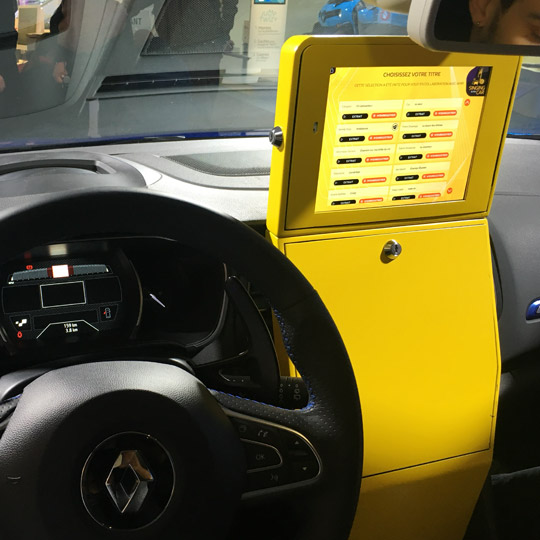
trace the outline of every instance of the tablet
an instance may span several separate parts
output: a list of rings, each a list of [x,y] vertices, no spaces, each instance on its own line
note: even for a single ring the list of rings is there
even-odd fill
[[[284,133],[283,146],[274,150],[270,189],[269,230],[278,236],[299,230],[319,232],[321,228],[367,226],[374,224],[476,217],[488,215],[497,169],[520,65],[520,58],[431,52],[402,37],[369,38],[302,37],[287,43],[282,52],[276,121]]]

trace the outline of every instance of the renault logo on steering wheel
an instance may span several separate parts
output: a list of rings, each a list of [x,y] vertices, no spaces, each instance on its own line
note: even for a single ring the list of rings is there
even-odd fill
[[[82,501],[86,510],[97,523],[110,530],[132,530],[141,529],[150,525],[158,519],[166,510],[175,490],[175,473],[172,460],[167,450],[149,434],[134,432],[123,432],[107,438],[94,449],[87,459],[82,470],[80,486]]]
[[[106,480],[105,484],[108,492],[118,511],[122,514],[132,514],[139,511],[147,497],[149,490],[149,484],[153,482],[154,478],[150,470],[145,464],[141,454],[136,450],[124,450],[119,453]]]

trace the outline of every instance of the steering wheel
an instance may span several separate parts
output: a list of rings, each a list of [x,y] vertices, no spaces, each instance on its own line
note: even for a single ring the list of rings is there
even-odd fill
[[[198,250],[230,265],[266,295],[276,314],[289,355],[309,388],[309,406],[298,410],[288,410],[207,389],[196,377],[179,367],[152,362],[122,360],[81,364],[53,370],[29,384],[18,400],[0,405],[0,413],[16,406],[0,442],[0,530],[3,537],[51,539],[165,539],[202,540],[226,538],[240,504],[259,507],[269,501],[280,501],[295,517],[296,528],[285,527],[278,538],[346,540],[357,507],[362,465],[362,431],[360,407],[354,374],[340,335],[320,298],[300,272],[260,235],[240,222],[186,202],[146,190],[92,189],[52,195],[0,214],[1,263],[33,247],[80,238],[115,236],[147,236],[168,238]],[[249,531],[249,539],[263,539],[265,527]],[[280,521],[280,514],[264,518]]]

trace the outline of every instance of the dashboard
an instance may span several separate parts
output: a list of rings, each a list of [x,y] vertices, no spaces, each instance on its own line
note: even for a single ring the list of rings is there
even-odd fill
[[[0,369],[5,372],[54,360],[91,354],[104,356],[153,355],[186,359],[193,365],[206,366],[231,359],[245,359],[250,335],[225,291],[226,280],[235,273],[220,264],[162,238],[91,238],[58,246],[43,246],[1,265]],[[267,139],[255,137],[234,139],[124,144],[94,147],[89,151],[79,148],[0,155],[0,214],[15,206],[55,196],[55,192],[103,186],[137,188],[166,193],[237,218],[264,235],[271,149]],[[499,325],[503,366],[540,346],[539,321],[525,320],[528,305],[540,297],[536,268],[538,264],[536,203],[540,194],[533,161],[538,142],[507,139],[490,220],[499,311]],[[245,368],[234,368],[229,380],[243,380]],[[268,306],[257,306],[268,313]]]

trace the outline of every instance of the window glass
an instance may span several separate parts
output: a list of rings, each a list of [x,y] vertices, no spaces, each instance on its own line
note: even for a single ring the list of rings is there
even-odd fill
[[[0,149],[7,150],[24,146],[44,146],[173,137],[236,135],[266,133],[273,123],[280,48],[288,37],[299,34],[406,34],[406,16],[391,13],[366,4],[361,0],[322,2],[302,0],[0,0]]]
[[[314,1],[302,0],[0,0],[0,150],[7,151],[22,147],[41,147],[174,138],[263,135],[273,126],[280,47],[289,36],[301,34],[348,35],[406,35],[407,16],[379,9],[361,0]],[[536,94],[537,66],[531,62],[524,67],[510,133],[531,135],[538,133]]]

